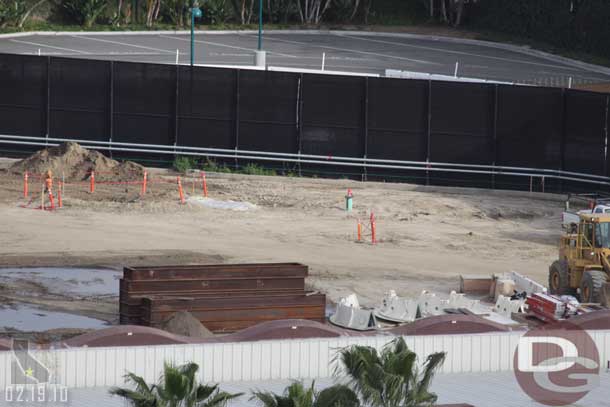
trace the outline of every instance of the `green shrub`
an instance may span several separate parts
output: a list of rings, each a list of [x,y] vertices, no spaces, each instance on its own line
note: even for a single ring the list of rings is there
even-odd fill
[[[188,170],[196,168],[198,163],[196,158],[187,156],[177,156],[173,162],[173,168],[177,171],[185,174]]]
[[[256,175],[273,176],[277,175],[276,171],[272,169],[267,169],[263,167],[256,164],[248,164],[242,168],[240,172],[250,175]]]

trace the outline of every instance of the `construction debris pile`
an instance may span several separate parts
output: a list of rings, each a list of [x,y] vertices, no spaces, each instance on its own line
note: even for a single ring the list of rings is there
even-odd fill
[[[22,174],[26,172],[33,174],[43,174],[50,170],[57,177],[66,181],[81,181],[87,179],[93,170],[99,179],[110,178],[117,180],[128,180],[141,178],[145,168],[138,164],[129,161],[121,162],[111,159],[94,150],[88,150],[73,142],[67,142],[55,147],[49,147],[41,150],[22,160],[15,162],[10,168],[11,172]]]
[[[206,328],[215,333],[224,332],[233,332],[266,321],[286,319],[302,319],[325,322],[326,295],[305,290],[305,278],[308,273],[308,267],[297,263],[274,263],[276,264],[206,265],[154,267],[124,267],[124,277],[120,281],[120,323],[158,327],[164,327],[166,320],[178,312],[187,311],[202,323]]]
[[[377,307],[365,308],[360,306],[357,296],[353,294],[341,299],[337,304],[336,312],[330,317],[330,322],[341,327],[361,331],[385,329],[397,325],[408,324],[423,319],[445,315],[464,315],[479,318],[514,329],[520,329],[545,323],[556,322],[605,308],[595,304],[582,304],[573,296],[547,294],[547,288],[516,272],[496,276],[486,277],[460,276],[460,293],[452,291],[447,299],[443,299],[433,293],[423,291],[418,298],[406,298],[398,296],[393,289],[388,292]],[[478,299],[470,298],[466,295],[478,297]]]

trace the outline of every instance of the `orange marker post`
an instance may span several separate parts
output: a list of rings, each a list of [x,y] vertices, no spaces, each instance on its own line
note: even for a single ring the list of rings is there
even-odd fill
[[[50,205],[51,203],[50,210],[54,210],[55,208],[55,206],[53,194],[51,189],[48,190],[49,195]]]
[[[375,217],[373,212],[371,212],[370,218],[371,236],[371,240],[372,244],[376,244],[376,226]]]
[[[143,177],[143,181],[141,191],[141,195],[145,195],[147,188],[147,171],[144,171]]]
[[[90,178],[90,193],[94,193],[95,191],[95,176],[94,171],[91,171]]]
[[[357,226],[357,241],[360,242],[361,242],[362,238],[362,225],[360,221],[360,219],[358,219]]]
[[[202,172],[202,183],[203,193],[204,197],[208,198],[208,192],[207,187],[206,176],[205,172]]]
[[[24,174],[24,184],[23,193],[23,197],[26,198],[28,197],[28,174],[26,171]]]
[[[182,184],[181,182],[181,178],[179,177],[177,177],[177,181],[178,185],[179,193],[181,204],[184,204],[185,202],[185,201]]]
[[[59,182],[58,189],[58,207],[61,208],[63,207],[62,198],[62,194],[63,182]]]

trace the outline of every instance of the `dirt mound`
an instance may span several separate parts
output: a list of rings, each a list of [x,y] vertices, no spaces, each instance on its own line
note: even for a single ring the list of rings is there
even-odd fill
[[[165,331],[178,335],[196,338],[205,338],[214,337],[213,333],[206,328],[203,324],[190,313],[186,311],[182,311],[174,314],[165,321],[161,327]]]
[[[129,180],[139,179],[143,176],[144,168],[132,162],[120,162],[109,158],[97,151],[88,150],[73,142],[67,142],[55,147],[45,148],[22,160],[14,163],[9,169],[13,172],[21,173],[28,172],[37,175],[51,170],[56,178],[64,176],[66,181],[83,180],[89,177],[91,170],[95,171],[96,179]]]

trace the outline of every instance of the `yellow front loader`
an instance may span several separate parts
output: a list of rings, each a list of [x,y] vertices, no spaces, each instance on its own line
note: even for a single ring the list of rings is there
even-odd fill
[[[567,233],[560,239],[559,259],[552,263],[549,269],[549,293],[559,295],[571,295],[579,297],[582,303],[599,303],[605,306],[610,306],[610,249],[610,214],[606,213],[571,214],[573,218],[571,223],[567,224]]]

